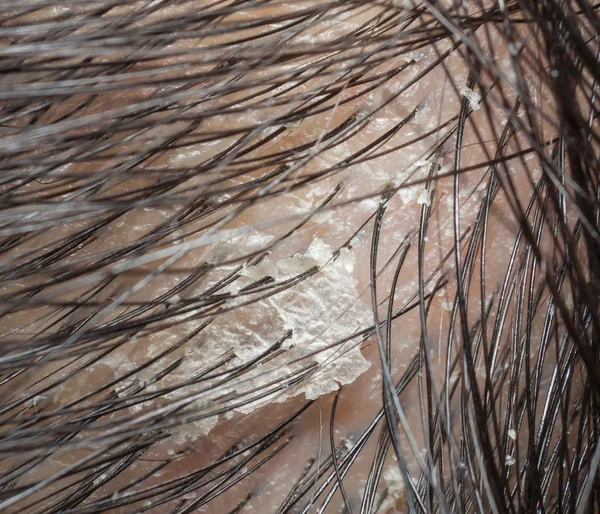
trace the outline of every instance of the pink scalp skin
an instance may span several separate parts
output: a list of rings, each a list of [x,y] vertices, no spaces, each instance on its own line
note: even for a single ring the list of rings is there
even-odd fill
[[[489,176],[481,183],[488,166],[475,166],[493,158],[505,120],[504,110],[514,103],[515,93],[509,81],[489,93],[490,112],[480,105],[481,89],[464,90],[469,70],[460,46],[431,71],[425,70],[450,47],[449,41],[408,51],[380,65],[373,74],[404,67],[403,71],[373,91],[344,103],[364,87],[347,85],[327,104],[334,107],[291,126],[245,158],[296,150],[304,144],[322,138],[353,115],[367,119],[366,128],[334,147],[290,163],[293,171],[273,190],[279,192],[245,205],[243,198],[168,236],[155,250],[183,248],[130,266],[138,274],[121,274],[93,298],[96,303],[112,305],[88,322],[88,327],[117,318],[137,303],[158,298],[207,261],[214,266],[205,278],[168,301],[174,305],[210,287],[252,253],[268,245],[268,256],[262,265],[245,265],[241,278],[225,291],[232,293],[274,272],[284,279],[317,264],[319,271],[304,282],[251,307],[222,312],[207,330],[157,363],[127,380],[148,381],[152,373],[183,357],[183,365],[151,387],[156,389],[181,384],[229,353],[234,359],[227,366],[242,365],[292,328],[294,334],[275,361],[263,364],[259,378],[248,375],[237,387],[238,393],[273,376],[285,377],[284,364],[300,358],[321,364],[321,370],[288,390],[280,391],[256,404],[173,429],[172,435],[148,450],[140,460],[96,492],[100,496],[146,474],[165,458],[171,462],[142,483],[144,487],[173,479],[212,463],[237,442],[255,440],[303,405],[308,397],[316,402],[290,426],[291,442],[256,472],[196,511],[211,513],[229,512],[252,492],[245,509],[268,513],[277,511],[310,458],[324,458],[330,453],[329,428],[331,407],[338,388],[342,386],[335,421],[336,445],[345,440],[348,449],[381,409],[382,366],[375,336],[353,339],[343,359],[332,350],[320,360],[318,351],[373,324],[370,261],[373,220],[386,190],[394,193],[387,201],[379,240],[377,292],[379,318],[384,320],[400,243],[407,238],[412,242],[394,293],[395,309],[419,300],[418,230],[422,209],[430,204],[432,209],[423,256],[424,277],[432,275],[455,245],[453,176],[426,183],[431,166],[441,175],[455,171],[455,136],[451,138],[432,155],[432,149],[454,125],[463,97],[470,99],[472,111],[465,129],[460,167],[473,169],[460,174],[459,215],[461,235],[471,227],[482,201]],[[201,322],[179,318],[174,325],[139,336],[40,397],[31,409],[57,409],[118,378],[179,341]],[[142,238],[183,208],[183,199],[165,204],[132,209],[103,228],[94,242],[66,256],[59,264],[77,266]],[[161,151],[134,176],[116,174],[103,191],[105,195],[126,194],[152,184],[158,175],[196,168],[228,147],[238,136]],[[428,294],[437,280],[446,275],[446,286],[434,293],[427,320],[427,338],[438,389],[443,387],[456,274],[454,256],[445,261],[425,289]],[[504,278],[518,226],[502,190],[490,208],[486,255],[485,289],[490,295]],[[217,205],[274,169],[267,164],[246,174],[233,166],[194,176],[174,190],[203,194]],[[391,324],[391,375],[398,379],[419,350],[423,331],[418,307]],[[151,63],[166,77],[205,69],[191,58],[201,49],[209,53],[229,42],[228,34],[177,40],[172,47],[186,52]],[[370,7],[314,25],[287,44],[320,45],[335,41],[375,17],[379,7]],[[119,417],[144,416],[173,404],[187,394],[200,394],[197,409],[209,413],[236,403],[220,397],[232,389],[201,392],[191,385],[170,395],[108,416],[117,430]],[[291,108],[291,103],[208,117],[192,134],[254,126]],[[121,90],[101,94],[78,115],[91,117],[154,99],[162,87],[128,88],[126,80]],[[47,329],[52,307],[17,311],[1,318],[0,329],[5,336],[23,338]],[[25,255],[93,222],[94,217],[45,228],[6,257],[18,262]],[[146,132],[116,146],[130,152],[185,129],[187,121],[173,122],[162,112]],[[22,479],[31,484],[54,475],[99,447],[92,444],[67,451],[36,467]],[[425,444],[416,379],[399,397],[418,448]],[[372,438],[343,481],[354,502],[364,488],[376,437]],[[390,450],[383,481],[389,489],[385,512],[403,512],[406,507],[397,466]],[[80,364],[57,361],[24,373],[19,384],[23,392],[39,386],[39,375],[55,371],[60,378]],[[511,162],[509,168],[523,203],[531,196],[530,174],[535,175],[535,161]],[[310,5],[303,2],[238,12],[228,19],[231,23],[281,15]],[[334,169],[406,118],[410,118],[397,133],[376,148],[379,157]],[[62,172],[81,175],[82,180],[114,169],[114,159],[73,162]],[[84,280],[46,289],[43,297],[72,301],[87,288]],[[480,43],[502,68],[508,59],[506,44],[496,30],[491,31],[492,52],[483,37]],[[473,322],[481,317],[481,277],[476,273],[470,285],[468,312]],[[76,94],[41,116],[40,125],[57,123],[62,114],[85,100]],[[208,3],[195,1],[159,10],[153,16],[176,19]],[[219,108],[244,96],[234,92],[190,108],[189,113]],[[2,288],[11,293],[53,274],[51,268]],[[134,504],[158,513],[171,512],[178,499],[154,506],[152,497]],[[420,469],[406,438],[401,440],[415,478]],[[17,22],[54,19],[56,12],[38,11]],[[316,77],[294,91],[299,93],[326,83],[331,77]],[[339,512],[342,499],[338,490],[325,512]],[[48,184],[31,183],[27,188],[33,201]],[[87,312],[80,308],[63,324],[83,320]],[[311,219],[283,240],[276,240],[310,215]],[[272,65],[256,72],[257,79],[279,71]],[[165,67],[185,63],[188,56],[194,63],[182,71]],[[532,74],[530,88],[540,96],[543,89]],[[339,191],[325,209],[317,209],[339,185]],[[192,503],[204,490],[190,490],[184,497]],[[522,141],[516,136],[506,153],[517,152]],[[130,11],[125,6],[112,12],[113,16],[126,16]],[[313,174],[320,176],[300,188],[297,183]],[[23,509],[35,495],[8,508]],[[447,121],[447,129],[420,138]],[[270,28],[264,25],[248,31],[248,36]],[[56,481],[51,488],[73,482],[71,478]],[[135,506],[125,506],[113,512],[131,512]],[[540,130],[552,133],[543,120]]]

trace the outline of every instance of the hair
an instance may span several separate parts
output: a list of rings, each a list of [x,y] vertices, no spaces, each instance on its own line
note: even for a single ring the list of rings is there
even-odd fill
[[[34,513],[167,512],[341,512],[366,514],[392,512],[599,512],[600,318],[600,204],[596,86],[600,77],[597,6],[589,0],[516,0],[459,2],[420,0],[341,1],[197,0],[0,0],[0,200],[0,458],[0,511]]]

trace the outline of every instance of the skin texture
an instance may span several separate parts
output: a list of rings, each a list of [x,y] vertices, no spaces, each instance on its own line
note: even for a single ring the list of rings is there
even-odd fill
[[[587,113],[595,113],[594,69],[585,68],[572,94],[579,111],[566,113],[556,78],[572,74],[550,50],[534,8],[475,3],[471,5],[356,2],[215,3],[195,0],[183,2],[106,2],[2,8],[2,156],[9,177],[3,183],[0,332],[2,339],[2,507],[8,512],[305,512],[512,511],[561,504],[570,512],[592,493],[575,471],[559,477],[560,459],[594,470],[596,388],[587,371],[593,363],[596,285],[593,264],[595,181],[587,176],[596,161],[594,124],[583,134]],[[580,174],[573,156],[573,119],[578,119]],[[588,43],[593,20],[576,22]]]

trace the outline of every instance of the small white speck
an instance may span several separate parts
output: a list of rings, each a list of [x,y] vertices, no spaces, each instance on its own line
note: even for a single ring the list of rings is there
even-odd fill
[[[465,86],[460,93],[466,98],[469,103],[470,108],[474,111],[480,109],[481,95],[475,91]]]
[[[508,430],[507,434],[510,439],[515,440],[516,440],[516,435],[517,437],[516,431],[512,428]]]
[[[429,192],[427,190],[423,190],[425,191],[422,191],[417,200],[417,203],[422,205],[424,204],[428,206],[432,205],[431,204],[431,200]]]
[[[181,299],[179,295],[173,295],[173,296],[167,299],[167,303],[173,305],[178,304],[181,300]]]
[[[446,311],[450,311],[453,309],[453,305],[454,305],[452,301],[443,301],[442,304],[442,309]]]

